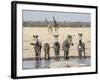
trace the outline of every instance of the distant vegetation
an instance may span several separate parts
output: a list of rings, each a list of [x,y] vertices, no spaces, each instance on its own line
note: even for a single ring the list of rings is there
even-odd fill
[[[65,22],[57,22],[60,27],[90,27],[90,25],[91,27],[90,22],[69,22],[63,21]],[[24,27],[47,27],[48,24],[44,21],[33,21],[35,22],[29,21],[24,21],[23,24]],[[53,25],[53,22],[52,21],[48,22]]]

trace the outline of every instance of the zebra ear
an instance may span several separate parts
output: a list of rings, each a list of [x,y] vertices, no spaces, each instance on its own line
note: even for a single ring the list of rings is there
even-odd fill
[[[80,36],[84,35],[82,33],[78,33],[79,37]]]
[[[81,32],[81,37],[83,35]]]
[[[32,36],[35,38],[35,35]]]
[[[36,35],[36,38],[38,38],[38,35]]]
[[[54,37],[59,37],[59,35],[54,35]]]
[[[59,35],[56,35],[56,37],[59,37]]]

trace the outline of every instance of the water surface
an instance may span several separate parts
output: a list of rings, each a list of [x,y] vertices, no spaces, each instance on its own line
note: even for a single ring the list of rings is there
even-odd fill
[[[53,60],[39,60],[41,61],[37,60],[38,61],[32,60],[23,60],[23,69],[38,69],[49,68],[49,65],[55,62],[59,62],[56,60],[52,59]],[[69,61],[73,62],[84,65],[89,66],[91,65],[91,59],[89,58],[83,59],[85,58],[82,59],[76,58],[72,58],[67,60],[61,59],[59,61],[60,62],[63,61],[61,62],[65,61]]]

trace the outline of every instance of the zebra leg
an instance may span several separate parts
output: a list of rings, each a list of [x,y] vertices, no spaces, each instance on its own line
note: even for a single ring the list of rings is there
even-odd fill
[[[59,60],[59,53],[57,56],[57,60]]]
[[[64,60],[66,56],[65,50],[64,53]]]
[[[69,59],[69,51],[70,50],[66,51],[66,59]]]
[[[48,60],[49,60],[49,54],[47,48],[45,54],[45,59]]]
[[[58,53],[57,58],[57,60],[60,60],[60,57]]]
[[[59,51],[55,50],[56,60],[58,60],[58,52]]]
[[[39,60],[41,60],[41,50],[40,52],[39,50],[38,55]]]
[[[36,53],[35,58],[35,60],[38,60],[39,59],[38,54],[39,53]]]
[[[49,60],[49,54],[47,52],[47,60]]]
[[[58,58],[60,61],[60,51],[58,51]]]
[[[86,58],[85,52],[85,48],[84,51],[84,58]]]
[[[55,49],[55,58],[57,61],[57,51]]]
[[[38,60],[38,55],[36,49],[35,52],[35,60]]]
[[[46,59],[46,50],[44,50],[45,54],[45,61]]]
[[[58,60],[60,60],[60,55],[58,55]]]
[[[64,59],[66,59],[66,51],[64,51]]]
[[[41,59],[41,50],[40,52],[40,61]]]
[[[50,60],[50,54],[48,49],[48,60]]]
[[[57,60],[59,60],[59,53],[55,54],[57,55]],[[57,52],[58,52],[58,51],[57,50]]]
[[[48,58],[47,49],[45,49],[45,58],[47,61]]]
[[[82,50],[78,50],[80,60],[82,57]]]

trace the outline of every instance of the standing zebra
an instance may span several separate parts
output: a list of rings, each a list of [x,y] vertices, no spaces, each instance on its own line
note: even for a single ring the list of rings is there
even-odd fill
[[[78,49],[79,58],[82,58],[82,54],[84,51],[84,59],[85,57],[85,43],[82,42],[82,35],[84,34],[80,33],[77,35],[79,36]]]
[[[60,43],[58,41],[58,36],[60,35],[54,35],[54,37],[56,41],[55,41],[53,46],[55,57],[58,61],[60,58]]]
[[[42,44],[38,39],[38,35],[33,35],[34,41],[36,42],[30,44],[33,45],[34,45],[35,55],[35,60],[41,60],[41,54]]]
[[[49,60],[50,58],[50,47],[49,43],[45,43],[44,46],[45,58],[45,59]]]
[[[64,59],[69,59],[69,49],[71,44],[73,46],[72,40],[72,36],[70,35],[68,35],[66,39],[66,40],[63,41],[62,47],[64,51]]]

